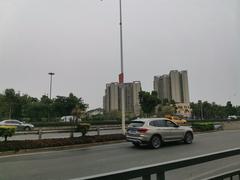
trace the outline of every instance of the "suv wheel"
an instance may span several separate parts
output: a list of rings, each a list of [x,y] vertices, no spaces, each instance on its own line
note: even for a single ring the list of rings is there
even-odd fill
[[[161,143],[161,139],[160,136],[154,135],[151,139],[150,144],[152,148],[156,149],[160,148],[162,141]]]
[[[193,136],[192,133],[188,132],[185,134],[184,141],[186,144],[191,144],[193,140]]]

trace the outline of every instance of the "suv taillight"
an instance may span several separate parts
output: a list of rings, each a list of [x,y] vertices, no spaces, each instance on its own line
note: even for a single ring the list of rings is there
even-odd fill
[[[140,133],[145,133],[149,130],[146,128],[139,128],[138,131]]]

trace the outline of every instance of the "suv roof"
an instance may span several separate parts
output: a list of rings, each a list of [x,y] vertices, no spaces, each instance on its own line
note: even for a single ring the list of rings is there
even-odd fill
[[[167,118],[138,118],[140,119],[136,119],[130,122],[140,121],[144,122],[148,121],[157,120],[170,120]]]

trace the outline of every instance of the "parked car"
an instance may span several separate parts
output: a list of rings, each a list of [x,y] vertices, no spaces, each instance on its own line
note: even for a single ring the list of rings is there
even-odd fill
[[[194,138],[193,131],[191,127],[184,126],[180,126],[170,120],[166,118],[150,118],[146,119],[137,119],[131,122],[128,127],[126,135],[126,140],[133,143],[136,147],[142,144],[148,144],[153,148],[157,149],[161,146],[163,142],[178,141],[183,141],[187,144],[191,144]]]
[[[187,121],[186,120],[181,118],[177,116],[174,116],[168,115],[164,117],[170,120],[179,125],[183,125],[187,124]]]
[[[33,130],[34,126],[34,125],[19,121],[20,120],[4,120],[0,122],[0,127],[1,125],[8,126],[14,126],[18,129],[16,130],[24,130],[26,131]]]
[[[235,115],[231,115],[230,117],[229,115],[227,119],[230,120],[237,120],[239,118]]]

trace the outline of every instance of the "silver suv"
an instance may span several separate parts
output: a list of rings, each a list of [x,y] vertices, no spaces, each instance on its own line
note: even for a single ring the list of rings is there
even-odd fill
[[[142,144],[147,144],[151,145],[151,147],[156,149],[159,148],[162,144],[162,142],[179,141],[183,141],[188,144],[191,144],[193,140],[193,132],[192,128],[185,126],[180,126],[176,124],[170,120],[165,118],[149,118],[147,119],[137,119],[131,122],[128,127],[126,137],[127,141],[131,142],[136,146],[138,146]]]

